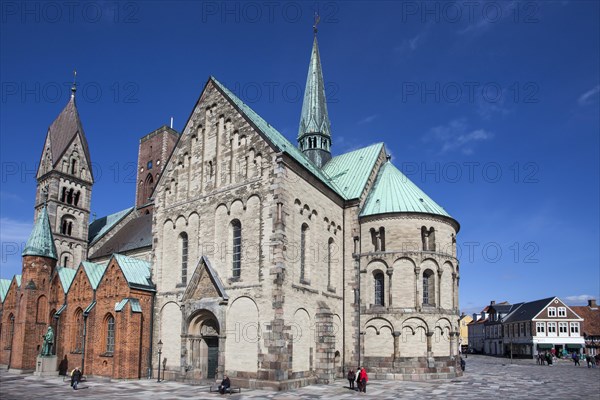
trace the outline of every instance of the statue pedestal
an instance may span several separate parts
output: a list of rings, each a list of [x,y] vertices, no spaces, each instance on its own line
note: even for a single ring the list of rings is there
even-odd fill
[[[34,373],[35,376],[57,376],[58,374],[57,362],[57,358],[56,354],[51,356],[37,356],[36,363],[36,369]]]

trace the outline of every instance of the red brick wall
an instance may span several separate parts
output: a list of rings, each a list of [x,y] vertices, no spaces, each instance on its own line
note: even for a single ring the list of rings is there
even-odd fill
[[[136,207],[140,207],[148,203],[148,195],[150,192],[150,188],[146,189],[146,181],[150,173],[153,179],[152,189],[156,186],[159,176],[163,169],[176,143],[178,137],[173,131],[169,130],[164,126],[158,130],[148,135],[140,140],[138,155],[137,183],[136,196]],[[152,169],[148,170],[148,162],[152,160]]]
[[[0,363],[8,365],[10,359],[11,368],[22,369],[34,369],[37,355],[43,342],[41,336],[46,330],[48,325],[54,322],[51,317],[52,311],[56,311],[66,302],[67,306],[54,326],[56,338],[56,353],[59,363],[66,359],[69,370],[82,365],[82,352],[75,352],[76,335],[77,331],[76,312],[87,308],[95,298],[96,304],[87,317],[85,343],[85,358],[84,373],[88,375],[98,375],[121,379],[135,379],[146,376],[150,351],[150,324],[152,312],[152,292],[130,288],[120,268],[115,260],[111,261],[95,293],[83,267],[78,269],[66,297],[57,273],[50,278],[50,273],[54,266],[38,257],[24,257],[22,285],[19,289],[14,281],[9,289],[2,310],[2,323],[3,327],[0,337]],[[107,315],[113,316],[115,320],[115,348],[112,354],[106,353]],[[115,312],[115,305],[125,298],[136,298],[140,303],[143,313],[133,313],[129,302],[121,312]],[[10,335],[8,330],[10,314],[15,315],[15,330],[11,350],[8,341]],[[36,285],[36,289],[25,289],[31,279]],[[47,300],[40,308],[37,302],[41,296]]]
[[[50,278],[57,261],[48,258],[33,256],[24,256],[23,260],[22,279],[21,286],[17,291],[17,308],[10,366],[11,368],[24,370],[35,369],[36,359],[39,354],[43,341],[41,337],[46,331],[49,321],[48,295],[50,284]]]
[[[2,305],[2,330],[0,338],[0,364],[7,365],[9,364],[10,356],[10,348],[12,344],[10,340],[10,316],[13,315],[16,323],[17,310],[16,305],[18,288],[16,282],[13,280],[7,292],[4,303]]]

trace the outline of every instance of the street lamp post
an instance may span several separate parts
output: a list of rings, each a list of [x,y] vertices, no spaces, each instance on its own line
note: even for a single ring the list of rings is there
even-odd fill
[[[161,364],[162,345],[163,346],[162,340],[159,340],[157,344],[158,352],[158,377],[157,382],[159,382],[161,381],[160,376],[161,370],[160,372]]]

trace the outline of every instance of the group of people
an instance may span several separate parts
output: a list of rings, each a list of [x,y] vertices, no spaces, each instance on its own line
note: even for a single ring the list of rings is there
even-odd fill
[[[542,353],[540,352],[537,357],[537,364],[540,365],[544,365],[548,364],[548,366],[552,366],[553,362],[553,356],[551,353],[547,352]]]
[[[366,393],[366,388],[368,380],[368,376],[365,367],[358,367],[355,372],[352,368],[348,372],[347,378],[349,382],[349,388],[353,390],[357,390],[359,392]],[[355,385],[356,382],[356,387]]]
[[[538,365],[544,365],[553,366],[554,356],[553,352],[546,352],[542,353],[540,352],[537,356],[536,361]],[[593,356],[586,354],[585,357],[586,363],[588,368],[595,368],[600,362],[600,354]],[[575,366],[580,366],[580,360],[582,359],[579,353],[572,351],[571,358]]]
[[[600,353],[595,356],[590,356],[592,355],[586,354],[585,357],[586,363],[588,368],[596,368],[597,364],[600,363]],[[574,364],[574,366],[578,366],[580,365],[579,360],[579,355],[575,352],[573,352],[572,357]]]

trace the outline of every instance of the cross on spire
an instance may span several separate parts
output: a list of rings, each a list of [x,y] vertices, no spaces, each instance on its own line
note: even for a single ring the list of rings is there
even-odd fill
[[[77,89],[76,86],[76,75],[77,73],[75,69],[73,72],[73,83],[71,89],[71,98],[73,98],[75,97],[75,93]]]
[[[314,16],[314,20],[313,31],[315,35],[316,36],[318,29],[318,27],[317,27],[320,21],[320,17],[317,10],[316,12],[315,10]]]

